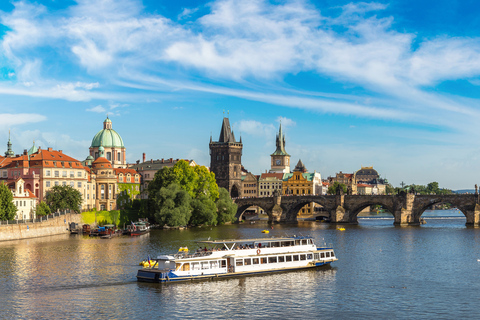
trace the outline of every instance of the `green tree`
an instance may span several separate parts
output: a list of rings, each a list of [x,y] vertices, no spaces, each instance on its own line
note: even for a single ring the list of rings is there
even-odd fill
[[[217,212],[215,202],[209,198],[205,195],[200,195],[200,196],[192,200],[191,204],[192,210],[192,215],[189,223],[193,225],[217,225]]]
[[[13,220],[15,217],[17,210],[17,209],[13,202],[13,195],[11,191],[9,189],[4,183],[0,183],[0,220]]]
[[[219,197],[216,202],[217,212],[218,215],[217,220],[219,224],[222,224],[230,222],[234,222],[236,218],[235,216],[237,211],[237,206],[232,200],[228,191],[224,188],[219,188]]]
[[[385,191],[387,195],[392,194],[392,195],[397,193],[394,187],[389,183],[387,185],[386,183]]]
[[[47,192],[45,199],[46,204],[49,206],[52,212],[56,212],[58,210],[62,210],[69,209],[75,212],[79,212],[81,205],[82,201],[82,197],[81,193],[77,190],[70,186],[55,186]]]
[[[37,217],[45,216],[51,214],[51,211],[49,207],[45,202],[41,201],[36,207],[36,208],[35,212]]]
[[[200,195],[206,195],[210,200],[214,201],[219,198],[219,189],[215,177],[214,173],[208,171],[208,169],[204,166],[194,166],[194,170],[196,174],[196,185],[194,189],[195,195],[197,197]]]
[[[191,199],[190,195],[176,183],[173,183],[165,187],[162,187],[154,196],[155,205],[157,209],[155,212],[155,217],[158,222],[163,225],[174,226],[184,226],[188,224],[192,213],[190,205]]]
[[[347,193],[347,186],[344,184],[336,181],[331,185],[329,186],[328,191],[327,189],[328,194],[336,194],[338,188],[342,188],[343,192],[346,193]]]

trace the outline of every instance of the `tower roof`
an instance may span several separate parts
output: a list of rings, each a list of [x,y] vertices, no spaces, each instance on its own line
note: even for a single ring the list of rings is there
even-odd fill
[[[101,146],[110,148],[114,147],[115,148],[124,148],[123,140],[119,134],[114,130],[112,128],[112,124],[111,120],[107,117],[107,118],[104,122],[104,128],[97,133],[92,140],[91,148],[99,147]]]
[[[283,133],[281,124],[280,122],[279,132],[276,137],[276,149],[272,156],[275,155],[289,156],[289,155],[285,150],[285,136]]]
[[[234,143],[236,142],[235,137],[230,125],[229,120],[228,118],[223,118],[222,126],[220,134],[219,141],[217,142],[224,143]]]
[[[293,171],[299,171],[305,173],[307,172],[307,170],[302,161],[301,160],[300,158],[299,160]]]

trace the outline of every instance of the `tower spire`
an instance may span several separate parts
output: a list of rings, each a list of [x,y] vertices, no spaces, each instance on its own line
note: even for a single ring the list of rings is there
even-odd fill
[[[12,149],[12,144],[10,138],[10,129],[9,131],[9,138],[7,144],[7,151],[5,153],[5,157],[14,157],[14,153]]]

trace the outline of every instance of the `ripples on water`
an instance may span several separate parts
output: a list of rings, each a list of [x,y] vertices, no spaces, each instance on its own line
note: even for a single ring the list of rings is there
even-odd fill
[[[395,227],[391,218],[375,219],[362,218],[357,226],[345,225],[346,231],[337,231],[336,226],[314,222],[295,225],[276,225],[268,236],[311,235],[319,242],[332,242],[339,259],[331,268],[201,282],[169,284],[137,283],[135,277],[139,262],[146,257],[175,251],[181,246],[188,245],[190,249],[195,249],[194,239],[215,239],[265,237],[260,232],[267,224],[225,226],[214,228],[196,228],[188,230],[153,230],[150,235],[108,239],[109,240],[67,235],[0,243],[0,304],[2,308],[1,318],[49,319],[96,318],[104,317],[141,319],[146,318],[225,319],[241,318],[302,319],[386,319],[479,318],[477,294],[480,290],[480,249],[480,228],[465,227],[465,217],[440,218],[433,212],[425,225],[414,227]]]

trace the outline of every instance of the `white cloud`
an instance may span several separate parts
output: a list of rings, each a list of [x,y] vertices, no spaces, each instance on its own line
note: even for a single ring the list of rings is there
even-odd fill
[[[31,123],[35,123],[43,121],[44,121],[48,118],[46,116],[38,114],[22,113],[15,114],[5,113],[0,113],[0,126],[6,127],[10,127],[23,124]]]
[[[271,124],[264,124],[258,121],[252,120],[243,120],[236,123],[234,129],[233,127],[234,132],[238,132],[241,134],[246,134],[255,136],[268,137],[274,136],[275,126]]]
[[[102,106],[100,105],[98,105],[96,106],[86,110],[87,111],[99,113],[106,113],[106,109]]]
[[[278,116],[277,121],[281,123],[283,127],[292,127],[296,126],[296,122],[294,120],[284,117],[279,117]]]

